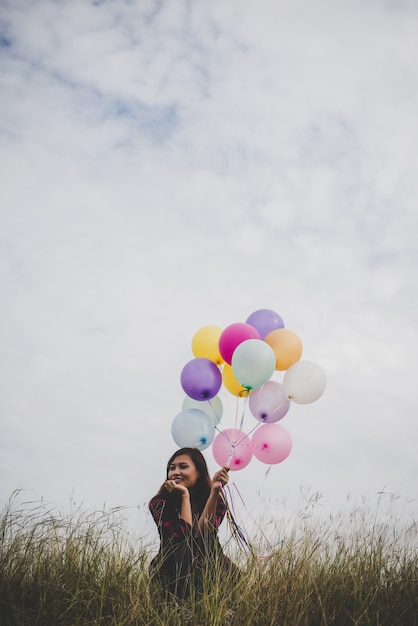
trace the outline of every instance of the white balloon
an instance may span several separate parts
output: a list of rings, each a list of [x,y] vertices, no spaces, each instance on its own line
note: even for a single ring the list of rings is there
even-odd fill
[[[204,401],[195,400],[187,395],[183,401],[182,410],[192,409],[192,408],[201,410],[208,414],[211,418],[215,427],[220,423],[223,413],[223,405],[221,400],[218,395],[209,400],[202,400]]]
[[[311,361],[298,361],[289,367],[284,376],[283,381],[283,388],[288,398],[295,403],[304,404],[312,403],[321,397],[325,390],[326,386],[326,376],[324,371],[321,366]]]

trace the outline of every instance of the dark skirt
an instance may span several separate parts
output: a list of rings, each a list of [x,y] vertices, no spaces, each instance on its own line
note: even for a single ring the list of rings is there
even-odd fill
[[[153,580],[157,580],[163,590],[177,597],[188,598],[194,592],[202,592],[204,581],[214,582],[220,578],[227,578],[231,581],[236,581],[239,576],[239,570],[231,560],[224,554],[216,536],[211,535],[204,537],[200,536],[190,537],[180,542],[164,547],[150,563],[150,575]]]

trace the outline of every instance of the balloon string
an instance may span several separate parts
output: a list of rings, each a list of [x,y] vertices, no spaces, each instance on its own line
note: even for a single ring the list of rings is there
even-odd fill
[[[249,430],[249,432],[245,434],[245,436],[238,442],[241,443],[253,433],[261,424],[261,422],[259,422]]]
[[[235,416],[234,425],[234,429],[237,429],[238,427],[238,421],[239,403],[239,398],[237,395],[236,403]]]
[[[273,412],[274,412],[280,409],[286,405],[288,401],[288,398],[287,400],[276,406],[272,411]]]
[[[227,518],[232,535],[243,550],[247,549],[248,551],[252,552],[252,548],[247,539],[243,531],[240,527],[236,521],[235,516],[235,512],[233,500],[231,492],[229,486],[225,486],[223,490],[223,497],[226,507]],[[229,498],[227,498],[227,493],[228,491]]]
[[[254,525],[255,525],[260,532],[264,539],[269,550],[274,551],[274,547],[269,540],[260,526],[255,520],[249,511],[241,494],[238,488],[234,482],[233,485],[232,485],[237,493],[242,503],[245,510],[249,516]],[[233,501],[232,496],[231,499]]]
[[[220,424],[221,420],[221,419],[218,415],[210,399],[207,401],[210,406],[212,410],[214,415],[215,415],[217,422],[217,423],[215,426],[215,428]]]
[[[235,446],[237,442],[236,441],[232,441],[227,431],[223,431],[215,427],[219,432],[223,432],[222,433],[226,439],[228,444],[230,447],[230,453],[226,462],[225,467],[229,468],[233,454]]]
[[[246,389],[246,394],[244,400],[243,408],[241,416],[241,418],[239,430],[241,431],[243,427],[244,420],[245,414],[247,408],[249,396],[249,391],[250,390]]]

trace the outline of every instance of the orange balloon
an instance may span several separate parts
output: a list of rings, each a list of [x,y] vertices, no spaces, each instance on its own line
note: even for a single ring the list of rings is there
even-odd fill
[[[232,394],[239,397],[243,397],[249,394],[251,392],[241,385],[236,378],[231,365],[225,363],[223,367],[222,373],[223,383],[227,390]]]
[[[264,339],[273,350],[276,357],[276,370],[286,370],[301,358],[303,349],[302,343],[298,335],[290,329],[280,328],[270,332]]]
[[[194,333],[192,340],[192,352],[196,358],[206,358],[214,362],[218,365],[225,363],[219,351],[219,338],[224,329],[217,326],[209,325],[201,328]]]

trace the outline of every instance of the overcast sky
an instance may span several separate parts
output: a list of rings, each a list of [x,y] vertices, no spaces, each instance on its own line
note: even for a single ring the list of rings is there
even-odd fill
[[[1,420],[0,497],[4,504],[14,489],[23,489],[24,499],[44,501],[61,508],[73,500],[86,508],[125,506],[144,513],[140,532],[147,528],[146,503],[162,482],[167,457],[177,448],[171,437],[171,422],[182,406],[181,369],[192,357],[191,336],[204,325],[229,326],[261,308],[274,309],[303,342],[303,358],[319,362],[327,374],[327,391],[316,403],[293,405],[281,424],[291,432],[294,447],[288,459],[270,470],[257,460],[231,477],[249,506],[262,508],[265,502],[280,515],[282,501],[296,502],[300,489],[322,493],[323,506],[335,511],[364,496],[373,499],[382,490],[399,495],[402,517],[417,513],[417,419],[418,120],[418,6],[415,0],[194,0],[3,0],[0,9],[0,162],[1,216],[0,241],[1,319],[0,384]],[[232,425],[237,400],[224,391],[224,425]],[[209,448],[205,454],[212,473],[217,468]]]

